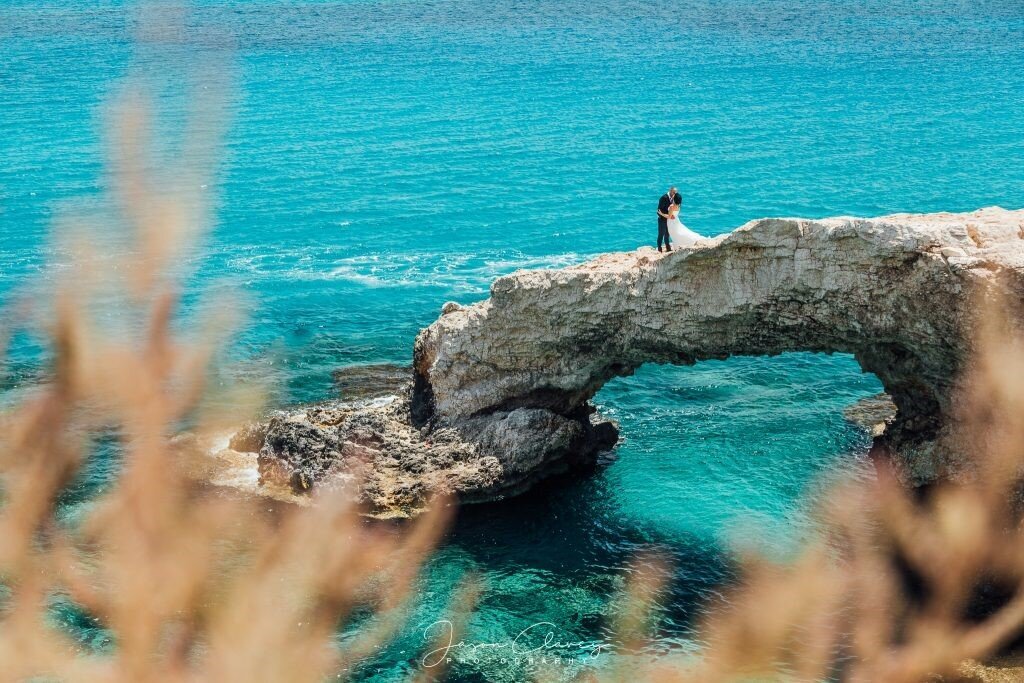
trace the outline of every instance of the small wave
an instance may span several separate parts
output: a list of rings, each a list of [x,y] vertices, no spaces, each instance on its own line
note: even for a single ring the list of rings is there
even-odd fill
[[[363,399],[356,401],[347,402],[347,405],[359,408],[375,408],[387,406],[400,398],[396,395],[389,395],[387,396],[377,397],[369,399]]]
[[[586,256],[576,253],[534,256],[515,251],[498,252],[490,255],[429,252],[333,257],[330,250],[308,248],[281,252],[240,255],[227,259],[227,270],[262,280],[314,282],[349,282],[372,288],[439,287],[470,293],[486,293],[495,278],[522,269],[557,268],[581,262]]]
[[[222,465],[210,479],[211,484],[242,490],[249,492],[259,492],[259,472],[255,454],[237,454],[231,451],[220,451],[214,456],[222,461]]]
[[[203,468],[202,475],[205,481],[213,485],[232,489],[246,493],[303,505],[308,504],[308,500],[300,496],[294,496],[289,492],[261,486],[259,472],[258,457],[256,453],[236,451],[230,448],[230,441],[236,430],[231,430],[206,436],[201,443],[202,449],[210,459],[208,468]],[[398,399],[398,395],[389,395],[352,401],[337,400],[318,405],[352,408],[373,408],[386,406]],[[294,410],[274,410],[270,415],[286,416],[302,409],[298,408]]]

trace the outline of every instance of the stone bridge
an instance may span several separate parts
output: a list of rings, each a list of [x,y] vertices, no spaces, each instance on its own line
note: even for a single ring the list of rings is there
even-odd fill
[[[957,382],[972,347],[972,333],[979,320],[978,292],[995,289],[1019,301],[1024,291],[1024,212],[989,208],[970,213],[900,214],[877,218],[761,219],[687,249],[661,254],[650,249],[605,255],[580,265],[556,270],[521,271],[494,281],[489,300],[467,307],[447,303],[441,318],[420,333],[415,346],[411,421],[425,432],[451,427],[479,445],[478,452],[497,459],[501,474],[477,494],[486,499],[521,491],[542,476],[592,461],[596,452],[615,442],[616,428],[598,418],[588,402],[609,379],[630,374],[644,363],[688,364],[733,356],[768,356],[794,351],[853,354],[864,371],[876,374],[899,410],[881,439],[896,454],[904,480],[915,484],[949,474],[962,465],[938,438],[953,427]]]

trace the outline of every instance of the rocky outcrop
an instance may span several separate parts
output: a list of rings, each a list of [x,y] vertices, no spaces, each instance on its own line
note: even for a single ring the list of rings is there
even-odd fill
[[[978,292],[997,293],[1017,302],[1024,298],[1024,212],[991,208],[965,214],[894,215],[881,218],[763,219],[692,247],[661,255],[650,249],[605,255],[580,265],[556,270],[521,271],[494,281],[490,299],[467,307],[447,302],[439,319],[419,334],[415,345],[412,389],[390,403],[309,408],[245,430],[236,437],[238,446],[259,452],[261,477],[301,492],[350,468],[346,463],[363,462],[366,499],[378,510],[409,512],[433,491],[452,493],[464,501],[491,500],[512,495],[555,473],[586,468],[617,441],[617,428],[596,414],[589,401],[608,379],[629,374],[644,363],[688,364],[736,355],[759,356],[795,351],[852,353],[864,370],[878,376],[897,409],[878,441],[893,453],[905,482],[919,483],[960,472],[965,465],[948,435],[955,433],[957,379],[971,353],[972,334],[979,322]]]
[[[405,516],[417,512],[431,495],[442,492],[464,494],[465,502],[473,502],[502,478],[502,470],[496,458],[488,456],[469,438],[452,429],[439,428],[427,433],[416,428],[410,423],[407,398],[397,397],[389,400],[366,403],[329,403],[281,413],[264,422],[264,435],[256,450],[260,485],[280,493],[307,494],[315,487],[342,485],[354,480],[358,482],[361,497],[377,516]]]
[[[518,272],[494,281],[488,301],[446,313],[419,335],[415,345],[413,419],[429,428],[527,409],[582,422],[587,403],[610,378],[629,374],[644,363],[688,364],[736,355],[761,356],[796,351],[852,353],[865,371],[875,373],[899,410],[881,438],[896,453],[904,480],[914,484],[954,473],[964,465],[939,439],[955,420],[956,381],[969,354],[978,315],[973,292],[987,287],[1020,301],[1024,287],[1024,212],[991,208],[964,214],[893,215],[880,218],[770,219],[755,220],[724,236],[664,255],[648,250],[606,255],[578,266],[555,270]],[[515,485],[516,473],[509,473],[507,484]]]
[[[405,367],[403,386],[394,387],[395,365],[367,365],[341,369],[334,374],[337,386],[346,388],[345,399],[272,413],[264,419],[242,425],[222,442],[186,443],[217,456],[205,476],[214,483],[263,494],[284,501],[302,504],[313,490],[356,484],[369,513],[380,518],[413,515],[435,494],[448,494],[468,503],[493,500],[518,493],[552,473],[591,465],[597,452],[613,447],[618,435],[611,423],[587,419],[593,411],[585,408],[569,418],[546,411],[525,409],[471,417],[451,424],[413,425],[410,408],[411,370]]]
[[[263,421],[243,426],[216,455],[224,462],[239,463],[238,454],[253,454],[261,488],[275,497],[290,500],[322,487],[341,486],[356,480],[361,497],[373,515],[384,517],[413,515],[435,494],[454,495],[463,503],[491,501],[519,493],[551,474],[592,465],[597,451],[610,449],[617,440],[617,430],[608,422],[561,416],[546,410],[524,409],[470,417],[451,424],[438,423],[427,429],[412,424],[408,394],[380,401],[356,403],[334,402],[279,412]]]

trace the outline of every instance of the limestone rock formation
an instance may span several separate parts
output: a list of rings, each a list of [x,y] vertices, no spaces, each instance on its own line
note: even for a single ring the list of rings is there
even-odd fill
[[[419,335],[415,345],[413,417],[418,425],[444,425],[519,410],[541,411],[570,420],[583,420],[580,411],[605,382],[649,362],[687,364],[737,355],[758,356],[797,351],[852,353],[866,372],[876,373],[899,411],[882,438],[898,456],[902,477],[912,484],[956,473],[963,465],[953,450],[938,446],[936,439],[953,423],[956,382],[968,356],[979,317],[973,294],[981,286],[1021,301],[1024,290],[1024,212],[990,208],[969,213],[901,214],[879,218],[769,219],[755,220],[726,235],[663,255],[648,249],[606,255],[580,265],[557,270],[523,271],[495,280],[488,300],[444,315]]]
[[[589,401],[605,382],[648,363],[688,364],[737,355],[758,356],[797,351],[852,353],[865,371],[876,374],[898,410],[878,440],[890,449],[903,479],[911,485],[962,472],[964,447],[955,443],[957,381],[969,357],[980,314],[978,296],[995,295],[1024,301],[1024,212],[990,208],[964,214],[894,215],[880,218],[762,219],[691,247],[662,255],[650,249],[605,255],[572,268],[518,272],[495,280],[488,300],[469,306],[446,304],[439,319],[421,332],[415,343],[412,389],[390,403],[310,408],[245,430],[231,443],[259,454],[261,476],[300,491],[325,481],[356,462],[367,463],[363,494],[376,510],[389,514],[409,514],[432,492],[448,492],[467,502],[498,499],[520,492],[554,473],[588,467],[617,441],[617,427],[596,414]]]

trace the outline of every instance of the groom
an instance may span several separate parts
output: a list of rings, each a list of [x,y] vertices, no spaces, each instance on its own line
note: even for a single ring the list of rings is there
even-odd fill
[[[658,205],[658,230],[657,247],[659,252],[662,252],[662,244],[663,240],[666,251],[672,251],[668,226],[669,212],[673,204],[677,206],[681,205],[681,197],[677,192],[676,187],[670,187],[667,193],[661,196]]]

